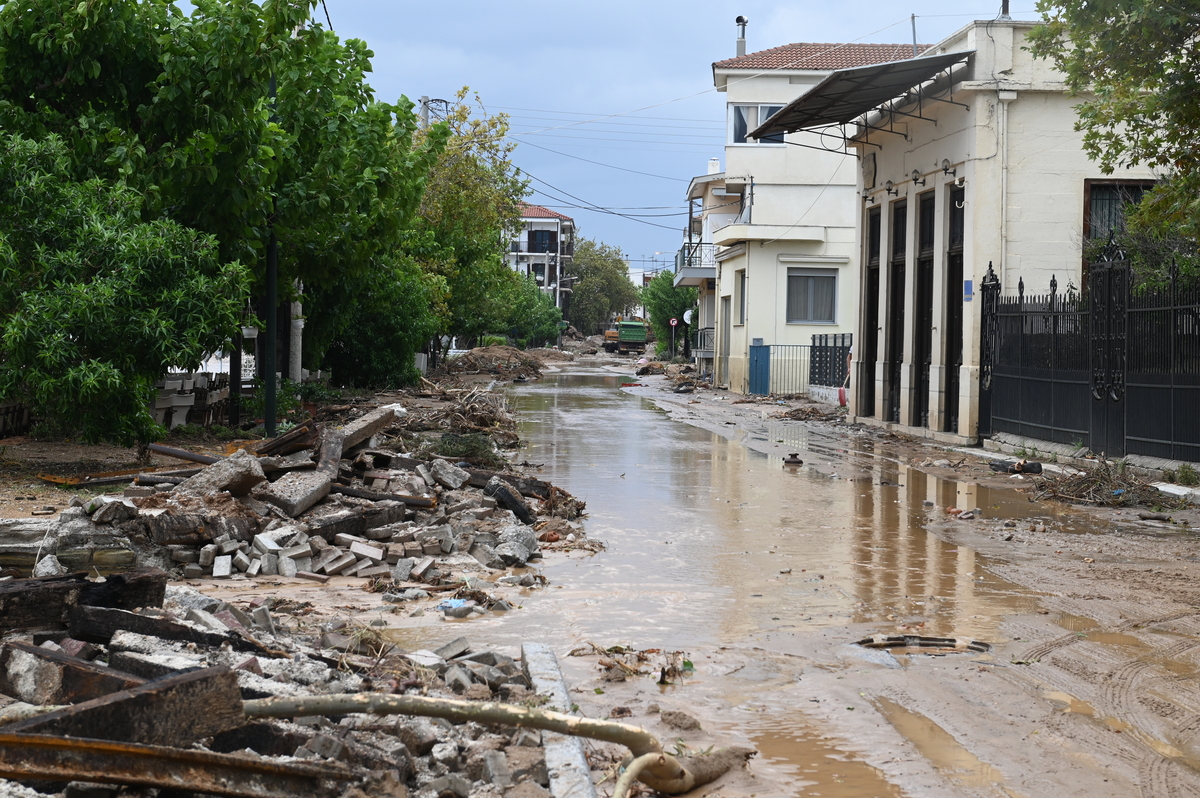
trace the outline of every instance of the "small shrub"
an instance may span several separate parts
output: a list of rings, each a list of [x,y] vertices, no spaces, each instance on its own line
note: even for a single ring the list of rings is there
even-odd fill
[[[504,466],[506,461],[496,453],[490,437],[483,433],[454,434],[449,433],[427,445],[427,452],[464,461],[491,469],[496,470]]]
[[[1196,486],[1200,485],[1200,474],[1194,466],[1189,463],[1182,463],[1175,471],[1175,477],[1172,481],[1184,486]]]
[[[479,347],[502,346],[509,345],[509,339],[502,335],[489,334],[481,336],[479,343]]]

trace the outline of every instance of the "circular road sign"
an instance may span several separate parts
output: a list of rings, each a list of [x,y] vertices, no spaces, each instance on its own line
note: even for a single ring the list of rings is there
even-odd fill
[[[677,318],[671,318],[669,324],[670,322],[670,326],[677,326],[678,322]]]

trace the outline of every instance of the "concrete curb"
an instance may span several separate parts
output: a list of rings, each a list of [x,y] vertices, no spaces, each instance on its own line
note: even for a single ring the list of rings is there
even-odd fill
[[[542,735],[545,758],[550,780],[550,791],[554,798],[597,798],[581,741],[575,737],[543,730]],[[567,686],[556,657],[549,645],[537,643],[522,644],[522,658],[524,670],[534,691],[549,698],[546,708],[563,713],[570,713],[571,705]]]

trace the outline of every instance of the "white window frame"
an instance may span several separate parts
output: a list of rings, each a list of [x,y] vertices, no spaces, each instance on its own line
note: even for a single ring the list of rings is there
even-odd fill
[[[786,146],[783,138],[784,134],[779,134],[779,140],[757,139],[747,139],[740,142],[735,140],[735,124],[737,116],[737,108],[756,108],[754,124],[747,124],[747,134],[751,130],[755,129],[770,116],[783,108],[784,104],[770,103],[728,103],[727,142],[729,146],[762,146],[779,147]],[[763,109],[773,109],[764,115]]]
[[[788,267],[787,272],[787,283],[784,294],[784,311],[787,324],[812,325],[837,325],[838,281],[838,270],[833,268],[809,267]],[[790,306],[790,285],[792,277],[805,278],[812,278],[827,277],[833,279],[832,319],[793,318]],[[810,294],[810,307],[812,294]]]
[[[747,285],[748,281],[746,269],[737,269],[734,274],[734,299],[733,303],[736,309],[737,315],[734,321],[734,326],[745,326],[747,317]]]

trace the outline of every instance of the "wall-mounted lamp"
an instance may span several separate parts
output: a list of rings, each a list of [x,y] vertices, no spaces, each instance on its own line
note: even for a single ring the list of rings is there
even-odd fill
[[[956,168],[952,169],[950,161],[948,159],[944,159],[941,163],[941,167],[944,175],[949,176],[956,176],[957,172]]]
[[[914,169],[911,174],[911,179],[914,185],[926,186],[926,179],[921,178],[919,169]]]
[[[862,193],[862,198],[865,204],[874,204],[876,200],[869,192],[867,189],[864,189]]]
[[[885,188],[887,195],[891,196],[892,195],[898,196],[898,189],[894,189],[894,184],[891,180],[885,181]]]

